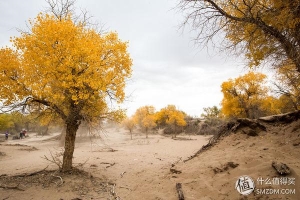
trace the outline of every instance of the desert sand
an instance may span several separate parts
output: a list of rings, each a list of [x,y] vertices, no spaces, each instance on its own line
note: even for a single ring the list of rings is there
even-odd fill
[[[175,140],[168,136],[160,134],[150,134],[147,140],[144,134],[136,132],[131,141],[128,131],[118,128],[110,128],[100,135],[102,139],[92,139],[88,137],[78,137],[74,157],[74,164],[80,171],[69,174],[62,174],[57,171],[58,167],[54,164],[42,158],[61,150],[58,140],[51,140],[55,135],[36,137],[34,133],[24,140],[11,140],[0,143],[0,167],[0,199],[57,199],[84,199],[155,200],[179,200],[176,183],[181,183],[183,196],[185,200],[212,199],[292,199],[297,200],[300,196],[300,120],[288,124],[266,125],[267,130],[259,132],[258,136],[250,136],[238,131],[220,139],[216,144],[189,161],[183,162],[198,151],[203,145],[207,144],[211,136],[187,135],[178,135],[179,139]],[[250,176],[256,184],[255,191],[246,196],[239,193],[235,187],[238,178],[244,175]],[[272,166],[273,161],[285,163],[291,169],[291,174],[284,176],[279,176]],[[271,179],[284,177],[290,182],[284,184],[259,184],[258,179]],[[294,194],[257,194],[256,189],[279,189],[286,193],[296,193]],[[10,177],[14,175],[22,175],[19,177]],[[41,171],[35,175],[30,173]]]

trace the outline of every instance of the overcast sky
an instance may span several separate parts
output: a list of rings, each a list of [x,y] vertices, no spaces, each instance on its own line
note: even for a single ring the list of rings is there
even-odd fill
[[[128,82],[126,90],[128,97],[123,107],[128,109],[128,115],[132,115],[137,108],[146,105],[152,105],[158,110],[170,104],[176,105],[178,109],[185,111],[188,115],[199,116],[203,111],[203,107],[219,106],[222,99],[220,84],[230,78],[234,78],[246,72],[242,61],[234,57],[219,53],[217,49],[209,48],[202,48],[194,44],[193,39],[193,35],[188,28],[184,30],[178,28],[183,19],[182,13],[175,9],[178,2],[177,0],[118,0],[111,1],[107,0],[77,0],[76,6],[88,11],[89,15],[93,16],[92,20],[104,25],[105,30],[118,32],[120,39],[129,42],[129,52],[133,60],[133,73],[132,77]],[[15,28],[25,29],[28,18],[33,18],[41,11],[45,10],[47,3],[43,0],[0,0],[0,46],[9,45],[10,36],[15,36],[19,35]]]

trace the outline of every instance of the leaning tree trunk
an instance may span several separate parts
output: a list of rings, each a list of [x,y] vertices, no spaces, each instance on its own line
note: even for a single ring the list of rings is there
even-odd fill
[[[72,168],[72,162],[75,145],[76,133],[79,127],[80,123],[79,124],[77,120],[72,120],[72,121],[67,123],[66,126],[65,146],[64,155],[63,153],[63,158],[62,171],[70,171]]]

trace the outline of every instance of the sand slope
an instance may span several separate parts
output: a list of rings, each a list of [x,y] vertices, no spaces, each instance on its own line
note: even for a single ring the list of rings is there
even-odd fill
[[[184,172],[178,176],[176,182],[183,182],[183,186],[186,195],[186,199],[295,199],[299,199],[300,193],[300,180],[299,176],[300,172],[300,148],[299,144],[300,132],[300,119],[298,121],[288,125],[283,125],[273,126],[267,125],[267,131],[260,132],[258,136],[254,137],[248,136],[239,132],[226,137],[220,141],[212,148],[204,152],[192,160],[185,163],[181,163],[176,167]],[[253,193],[247,196],[240,195],[235,188],[235,183],[239,177],[243,175],[248,175],[253,179],[258,189],[268,188],[289,189],[296,189],[296,195],[256,195]],[[286,164],[292,169],[292,173],[286,177],[291,178],[295,178],[295,185],[271,185],[263,183],[262,185],[258,184],[257,178],[272,179],[276,177],[281,178],[275,171],[272,166],[272,161],[282,162]],[[229,161],[239,164],[236,168],[225,167]]]

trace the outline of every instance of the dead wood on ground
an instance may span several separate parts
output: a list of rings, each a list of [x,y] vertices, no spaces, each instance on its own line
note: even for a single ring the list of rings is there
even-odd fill
[[[273,161],[272,163],[272,167],[276,170],[279,175],[287,175],[291,173],[290,169],[286,164],[282,163],[278,163]]]
[[[300,110],[298,110],[298,111],[286,113],[285,114],[275,115],[264,117],[259,118],[259,121],[262,121],[268,123],[289,123],[297,120],[300,119]]]
[[[185,199],[184,196],[182,189],[182,184],[180,183],[176,183],[176,190],[178,194],[178,199],[180,200],[184,200]]]

